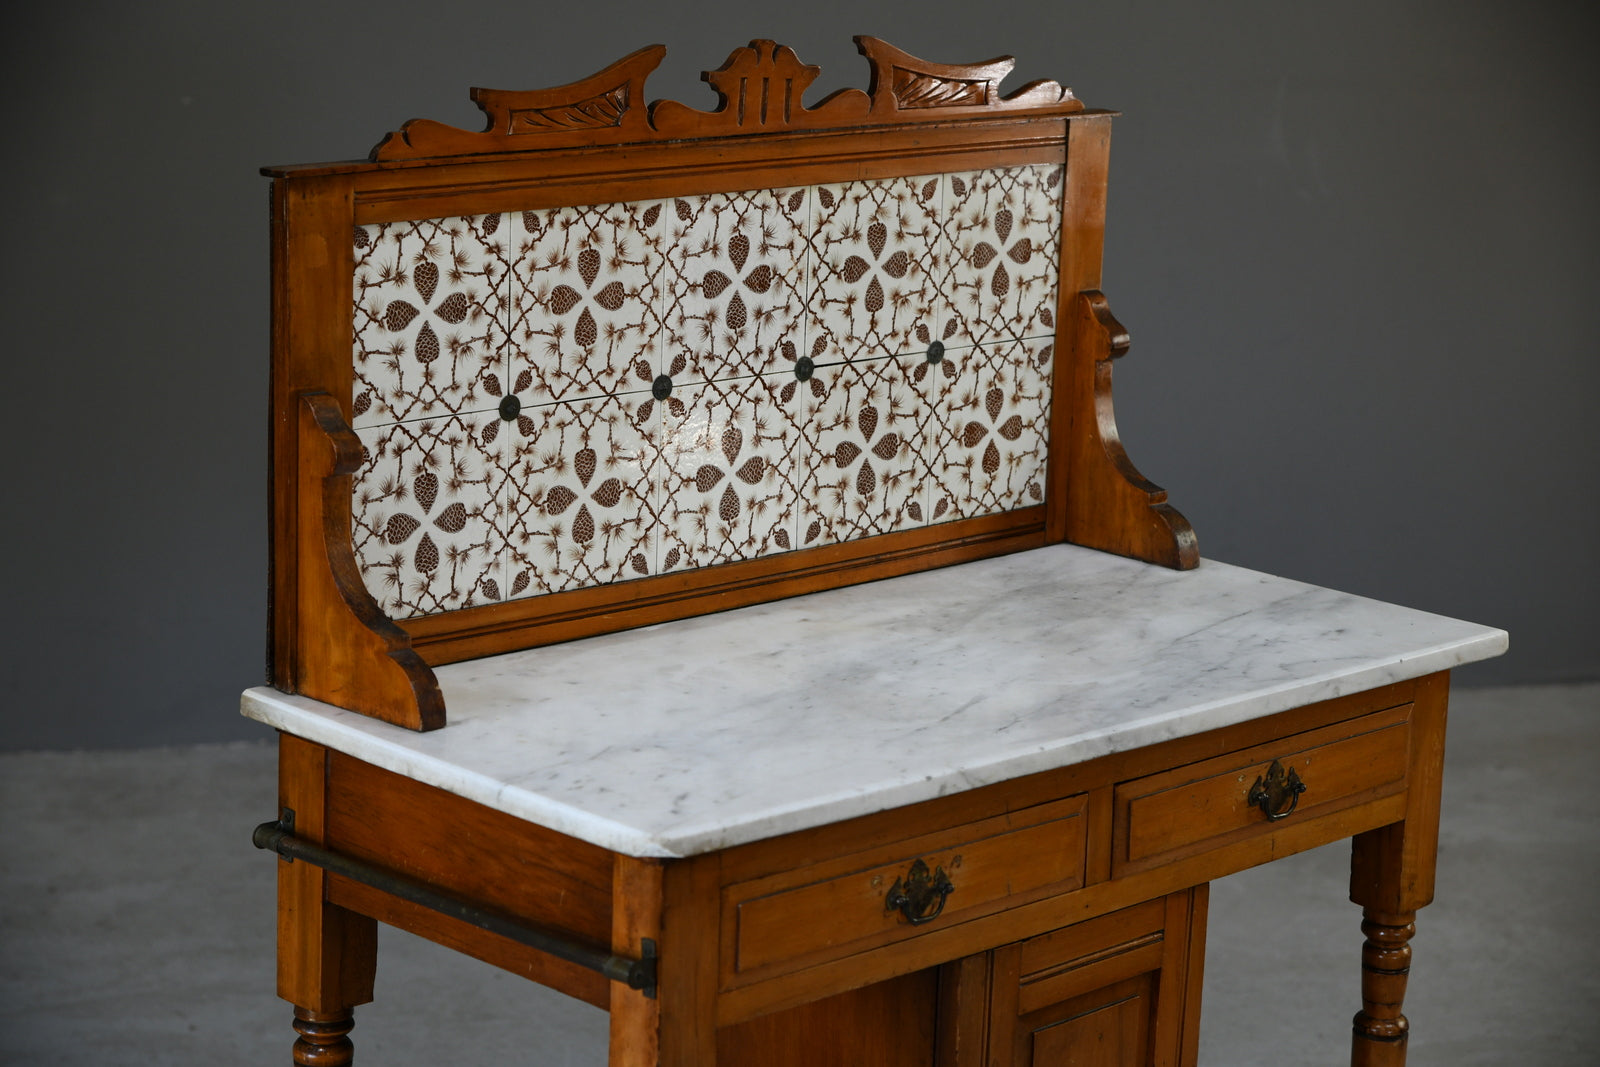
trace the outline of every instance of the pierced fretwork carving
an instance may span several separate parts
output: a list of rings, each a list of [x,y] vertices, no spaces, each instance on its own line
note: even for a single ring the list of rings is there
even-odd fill
[[[974,64],[946,65],[921,60],[876,38],[861,36],[854,39],[871,64],[870,90],[840,89],[808,108],[802,96],[820,74],[819,66],[804,64],[790,47],[761,38],[733,51],[722,66],[701,75],[719,96],[717,107],[705,111],[668,99],[645,105],[644,82],[665,56],[665,46],[647,46],[583,80],[548,89],[517,91],[474,88],[470,95],[489,119],[484,131],[475,132],[416,118],[388,136],[370,153],[374,163],[534,150],[826,128],[831,129],[972,117],[997,112],[1072,113],[1084,106],[1055,81],[1035,81],[1002,98],[998,87],[1016,62],[1009,56]]]
[[[702,112],[670,100],[652,104],[651,117],[656,130],[663,135],[701,136],[716,132],[719,125],[726,133],[849,125],[866,119],[872,103],[859,89],[837,90],[811,110],[803,107],[802,95],[820,73],[820,67],[803,64],[792,49],[761,38],[733,52],[721,68],[703,73],[702,77],[719,95],[719,106],[711,112]]]
[[[879,120],[909,111],[968,109],[1031,109],[1052,108],[1067,112],[1082,110],[1082,105],[1069,90],[1055,81],[1041,80],[1029,83],[1006,97],[999,96],[999,85],[1015,66],[1015,58],[1006,56],[971,64],[941,64],[925,61],[872,36],[856,36],[857,48],[873,65],[869,90],[872,101],[872,117]]]

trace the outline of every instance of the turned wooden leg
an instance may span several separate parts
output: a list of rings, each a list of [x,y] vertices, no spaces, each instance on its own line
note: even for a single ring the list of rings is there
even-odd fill
[[[1410,940],[1415,933],[1414,912],[1387,914],[1366,909],[1361,927],[1366,938],[1362,950],[1362,1009],[1353,1019],[1354,1036],[1352,1062],[1355,1067],[1399,1067],[1405,1063],[1408,1023],[1402,1008],[1411,957]]]
[[[294,1028],[300,1035],[293,1047],[293,1063],[299,1067],[349,1067],[353,1062],[353,1045],[348,1035],[354,1024],[352,1011],[347,1009],[339,1012],[321,1013],[296,1006],[294,1013]]]

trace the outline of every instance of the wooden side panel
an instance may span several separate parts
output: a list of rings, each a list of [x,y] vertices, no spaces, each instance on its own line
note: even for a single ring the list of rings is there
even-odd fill
[[[927,1067],[934,1062],[940,972],[931,968],[740,1023],[717,1031],[717,1067]]]

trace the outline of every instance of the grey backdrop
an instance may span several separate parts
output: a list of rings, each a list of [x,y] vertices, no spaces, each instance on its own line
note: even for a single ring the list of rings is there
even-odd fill
[[[266,164],[356,157],[410,116],[478,126],[466,87],[533,88],[573,80],[648,42],[669,45],[651,94],[711,105],[697,74],[755,35],[777,38],[824,68],[818,91],[866,83],[849,35],[869,32],[934,61],[1019,55],[1015,81],[1056,76],[1093,106],[1117,107],[1104,290],[1135,341],[1117,372],[1119,422],[1133,458],[1195,523],[1203,555],[1510,629],[1513,652],[1460,674],[1462,684],[1600,678],[1593,605],[1600,600],[1600,421],[1593,417],[1600,335],[1600,92],[1596,24],[1588,2],[1062,2],[777,4],[299,2],[241,5],[169,1],[30,6],[9,13],[1,68],[9,117],[2,190],[9,212],[0,270],[9,407],[3,426],[5,645],[0,749],[120,746],[262,736],[235,714],[237,692],[263,676],[268,252]]]

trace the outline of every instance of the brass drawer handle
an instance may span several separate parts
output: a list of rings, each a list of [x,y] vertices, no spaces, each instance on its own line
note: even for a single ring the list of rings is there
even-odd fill
[[[930,872],[925,862],[919,857],[912,865],[904,879],[897,879],[885,897],[885,911],[899,910],[908,923],[919,925],[932,921],[942,913],[946,900],[955,887],[941,866]]]
[[[1264,777],[1258,776],[1247,797],[1248,803],[1260,808],[1269,821],[1277,821],[1287,817],[1295,811],[1300,795],[1305,792],[1306,786],[1292,767],[1286,771],[1276,758],[1271,764]]]

